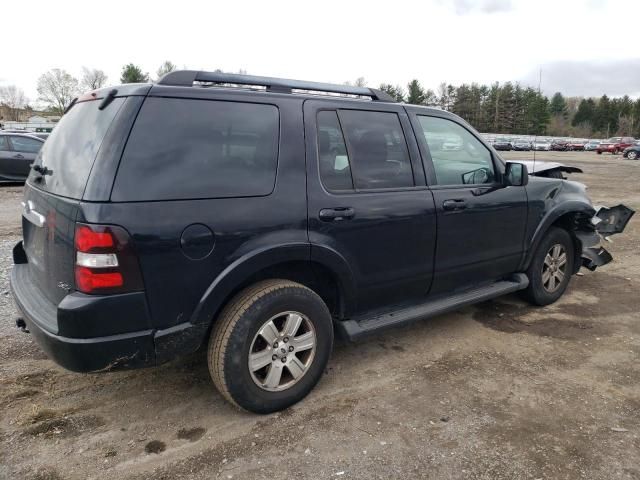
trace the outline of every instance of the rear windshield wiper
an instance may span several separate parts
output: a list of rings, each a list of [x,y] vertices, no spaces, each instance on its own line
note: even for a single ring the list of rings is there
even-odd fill
[[[112,89],[102,101],[98,107],[98,110],[104,110],[114,99],[117,93],[118,93],[117,89]]]
[[[53,171],[44,166],[40,165],[38,165],[34,163],[35,164],[31,164],[31,169],[32,169],[39,174],[38,175],[35,179],[35,181],[39,182],[40,181],[47,175],[52,175]]]

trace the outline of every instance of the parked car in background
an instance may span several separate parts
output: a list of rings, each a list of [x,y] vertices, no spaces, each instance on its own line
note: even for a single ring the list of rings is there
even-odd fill
[[[569,143],[567,141],[561,140],[556,140],[551,143],[551,150],[556,151],[567,151]]]
[[[513,142],[513,150],[520,151],[527,151],[531,150],[531,144],[529,141],[521,140],[517,140]]]
[[[509,151],[513,149],[513,146],[511,142],[506,140],[496,140],[493,144],[494,149],[496,150],[505,151]]]
[[[570,141],[567,146],[567,150],[570,151],[584,151],[585,149],[586,142],[584,141]]]
[[[590,140],[585,144],[584,149],[586,151],[593,151],[597,149],[601,142],[601,140]]]
[[[640,158],[640,142],[636,142],[635,144],[631,146],[624,149],[623,152],[623,157],[631,160],[635,160],[639,158]]]
[[[3,131],[0,134],[0,182],[24,182],[29,174],[31,165],[34,161],[44,142],[44,140],[35,136],[21,133],[14,133]]]
[[[533,150],[540,151],[550,151],[551,149],[551,143],[546,141],[535,141],[533,145]]]
[[[632,137],[613,137],[604,141],[595,149],[598,154],[606,153],[617,154],[621,152],[628,147],[633,146],[636,141],[636,139]]]

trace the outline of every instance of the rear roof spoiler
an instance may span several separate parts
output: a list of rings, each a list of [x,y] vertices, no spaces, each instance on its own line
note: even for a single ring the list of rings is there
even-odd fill
[[[265,87],[267,92],[292,94],[294,90],[307,91],[313,93],[330,93],[369,97],[374,101],[395,102],[395,99],[385,92],[372,88],[316,82],[239,74],[235,74],[189,70],[179,70],[168,73],[158,80],[157,84],[161,85],[191,87],[196,82],[219,84],[258,86]]]

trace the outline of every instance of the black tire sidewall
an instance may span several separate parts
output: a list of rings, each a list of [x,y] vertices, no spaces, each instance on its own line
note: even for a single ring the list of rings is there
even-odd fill
[[[288,286],[262,296],[245,310],[233,328],[226,349],[223,365],[225,382],[229,393],[236,403],[247,410],[259,413],[268,413],[284,409],[305,397],[321,378],[331,353],[333,342],[333,328],[330,314],[324,302],[313,292],[303,287]],[[269,318],[286,311],[295,311],[305,314],[314,326],[316,338],[316,349],[312,363],[303,377],[286,391],[272,392],[261,389],[254,381],[248,367],[248,357],[251,344],[258,331]]]
[[[567,231],[556,227],[551,227],[541,242],[527,271],[527,275],[530,282],[526,292],[528,299],[533,303],[537,305],[547,305],[555,302],[563,295],[570,281],[574,266],[574,245],[570,235]],[[542,270],[545,257],[554,244],[561,244],[565,249],[567,260],[567,265],[565,271],[565,276],[560,287],[555,292],[551,293],[544,288],[542,280]]]

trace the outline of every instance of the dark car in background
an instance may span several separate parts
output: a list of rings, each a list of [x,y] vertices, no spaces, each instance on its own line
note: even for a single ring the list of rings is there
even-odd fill
[[[632,137],[612,137],[600,143],[596,150],[597,154],[610,153],[615,155],[623,151],[628,147],[632,146],[636,143],[636,139]]]
[[[564,140],[556,140],[551,143],[551,150],[556,151],[567,151],[569,148],[569,142],[568,142]]]
[[[567,150],[570,151],[583,151],[585,150],[585,146],[587,142],[583,141],[570,141],[567,146]]]
[[[523,140],[517,140],[513,142],[513,150],[520,151],[530,151],[532,147],[532,145],[529,141]]]
[[[623,157],[631,160],[635,160],[639,158],[640,158],[640,142],[636,142],[635,144],[631,146],[624,149],[623,153]]]
[[[0,182],[24,182],[27,178],[29,174],[31,165],[34,161],[44,142],[41,138],[28,134],[0,131]]]
[[[511,141],[503,140],[496,140],[493,144],[493,146],[495,150],[504,151],[511,151],[513,148]]]

